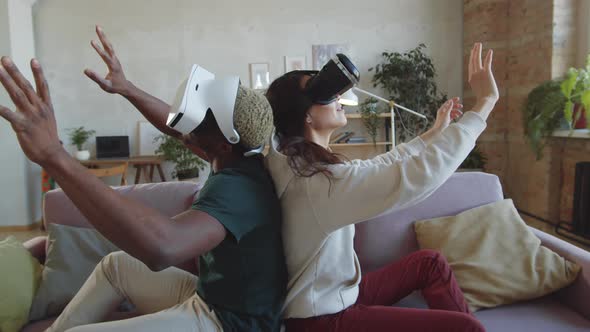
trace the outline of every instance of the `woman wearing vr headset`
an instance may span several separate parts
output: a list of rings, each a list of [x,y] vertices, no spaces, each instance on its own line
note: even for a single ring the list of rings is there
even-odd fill
[[[272,180],[264,166],[262,156],[257,153],[272,131],[272,109],[263,95],[239,85],[239,77],[217,78],[200,67],[194,66],[189,77],[179,90],[177,101],[172,107],[140,90],[127,81],[112,47],[101,30],[96,29],[103,46],[93,41],[93,46],[109,67],[109,74],[104,78],[90,71],[85,72],[106,91],[123,95],[139,108],[143,115],[163,132],[183,140],[187,146],[211,163],[212,172],[190,208],[178,215],[170,217],[143,203],[118,193],[93,176],[64,150],[59,141],[53,109],[47,85],[39,63],[33,60],[31,66],[37,86],[36,92],[20,72],[12,60],[6,57],[1,59],[0,80],[18,109],[14,112],[0,105],[0,115],[10,122],[27,157],[48,171],[75,205],[98,231],[124,251],[107,255],[97,266],[82,287],[47,331],[158,331],[278,331],[281,323],[281,311],[286,287],[286,273],[281,236],[281,211]],[[101,322],[125,300],[134,306],[137,317],[119,321]],[[199,277],[175,267],[191,265],[194,272],[195,259],[199,260]]]
[[[418,251],[381,269],[361,276],[360,266],[353,246],[354,224],[373,218],[387,211],[403,209],[419,202],[432,193],[452,175],[475,145],[476,140],[486,127],[486,120],[500,96],[492,72],[492,50],[488,51],[482,64],[481,56],[482,46],[479,42],[472,48],[469,66],[469,82],[477,100],[476,105],[457,122],[450,125],[452,119],[461,114],[458,99],[448,100],[438,111],[436,123],[427,133],[370,160],[347,161],[330,150],[329,142],[332,132],[346,124],[346,117],[338,101],[338,97],[358,81],[358,71],[346,56],[338,55],[319,72],[296,71],[288,73],[275,80],[268,89],[267,96],[273,109],[276,130],[266,162],[274,181],[283,209],[283,239],[289,279],[284,316],[289,331],[484,331],[483,327],[470,313],[462,293],[447,262],[438,252],[427,250]],[[431,310],[390,307],[415,290],[421,290]]]

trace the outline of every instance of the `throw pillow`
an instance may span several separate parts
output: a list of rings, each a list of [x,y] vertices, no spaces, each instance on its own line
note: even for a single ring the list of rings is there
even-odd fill
[[[75,295],[103,257],[110,253],[120,250],[94,229],[74,227],[56,224],[48,224],[48,245],[45,266],[42,273],[40,286],[34,299],[29,318],[34,321],[58,315]]]
[[[580,270],[579,266],[565,259],[549,249],[542,246],[539,240],[520,217],[511,199],[501,201],[469,210],[454,216],[415,222],[415,230],[420,248],[440,250],[447,258],[472,312],[482,309],[540,297],[548,294],[572,283]]]
[[[0,242],[0,264],[2,271],[0,285],[0,331],[7,332],[18,332],[28,321],[28,316],[32,301],[38,286],[41,269],[41,265],[18,240],[11,236]]]

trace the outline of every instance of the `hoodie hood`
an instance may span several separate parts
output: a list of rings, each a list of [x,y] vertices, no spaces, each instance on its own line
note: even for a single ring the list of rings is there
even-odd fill
[[[290,182],[295,178],[295,174],[289,165],[287,156],[278,151],[279,140],[274,131],[273,132],[270,139],[270,146],[268,155],[265,158],[265,164],[274,182],[276,192],[280,200],[282,198]]]

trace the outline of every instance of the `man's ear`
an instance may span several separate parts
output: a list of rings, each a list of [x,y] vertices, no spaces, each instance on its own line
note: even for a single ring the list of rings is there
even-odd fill
[[[224,154],[227,153],[231,153],[233,150],[233,145],[228,142],[224,141],[223,142],[219,144],[219,148]]]

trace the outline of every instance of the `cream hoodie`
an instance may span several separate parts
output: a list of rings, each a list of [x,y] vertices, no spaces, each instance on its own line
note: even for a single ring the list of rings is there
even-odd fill
[[[357,160],[343,164],[329,166],[334,176],[332,183],[322,174],[306,177],[297,177],[288,164],[286,156],[277,151],[278,142],[276,136],[272,138],[270,152],[266,159],[267,166],[272,176],[282,205],[283,217],[282,233],[288,273],[288,293],[285,304],[284,318],[304,318],[340,312],[356,302],[361,278],[360,265],[353,246],[354,224],[370,219],[389,211],[402,209],[416,204],[430,195],[453,174],[475,145],[476,139],[486,127],[485,120],[477,113],[467,111],[458,122],[450,125],[427,145],[419,137],[406,144],[400,144],[390,151],[370,160]]]

